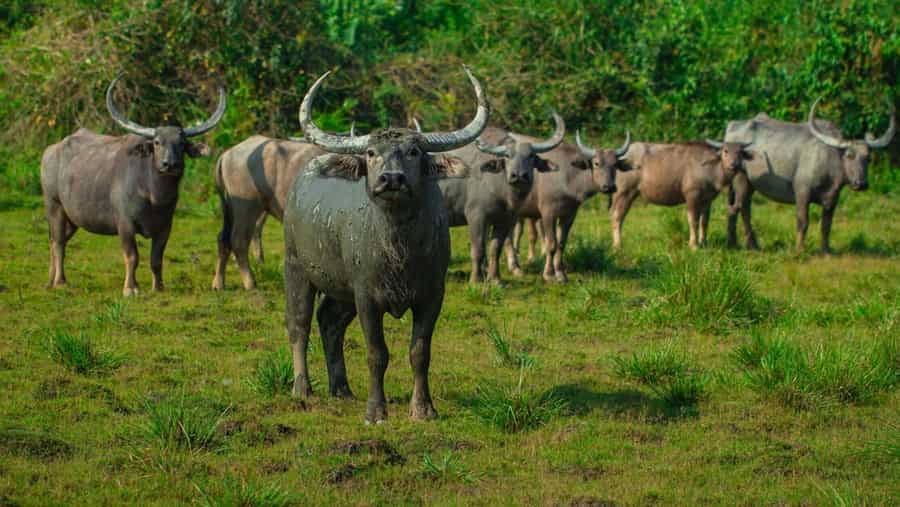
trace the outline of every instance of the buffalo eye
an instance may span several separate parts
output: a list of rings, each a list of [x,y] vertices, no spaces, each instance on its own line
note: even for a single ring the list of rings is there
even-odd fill
[[[377,155],[373,149],[368,149],[367,152],[368,157],[373,158]]]
[[[408,155],[410,157],[418,157],[420,153],[418,149],[414,147],[409,150]]]
[[[852,160],[855,159],[855,153],[852,151],[848,151],[846,155],[847,158]]]

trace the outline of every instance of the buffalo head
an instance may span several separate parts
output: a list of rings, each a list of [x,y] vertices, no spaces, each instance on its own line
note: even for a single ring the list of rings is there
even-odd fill
[[[580,154],[588,160],[577,160],[573,165],[583,170],[590,169],[595,183],[603,193],[611,194],[617,192],[616,181],[616,170],[627,171],[631,169],[630,165],[621,163],[627,153],[631,143],[630,132],[626,131],[626,139],[623,145],[616,149],[596,149],[585,146],[582,142],[580,136],[580,131],[576,130],[576,141]]]
[[[706,139],[706,144],[717,150],[721,163],[723,179],[720,183],[726,185],[730,183],[739,170],[743,169],[743,161],[754,159],[754,154],[746,149],[751,143],[720,142],[710,139]]]
[[[867,166],[870,149],[883,148],[889,144],[896,130],[895,119],[895,114],[892,110],[888,129],[880,138],[875,138],[873,134],[867,133],[863,140],[846,140],[841,137],[834,137],[821,131],[815,124],[815,110],[821,98],[820,96],[812,105],[808,117],[808,126],[811,132],[818,140],[827,145],[838,149],[841,153],[843,169],[846,180],[854,190],[864,190],[868,188],[867,173]]]
[[[508,183],[514,187],[525,190],[530,189],[534,179],[534,171],[543,172],[557,171],[559,168],[538,155],[549,151],[557,147],[563,140],[565,132],[565,124],[561,116],[551,110],[555,123],[555,132],[549,139],[536,143],[532,143],[519,139],[514,134],[507,134],[506,138],[498,146],[491,146],[484,143],[479,139],[475,144],[480,151],[500,157],[482,165],[482,171],[491,172],[498,172],[505,171]]]
[[[482,132],[487,123],[489,111],[482,87],[466,66],[464,68],[475,90],[477,101],[477,113],[471,123],[462,129],[447,133],[421,133],[409,129],[391,128],[360,136],[344,137],[322,131],[312,121],[310,111],[319,88],[330,72],[323,75],[312,86],[301,104],[299,119],[306,139],[328,152],[356,156],[341,158],[329,171],[329,175],[353,180],[366,179],[369,196],[378,204],[387,207],[399,206],[418,197],[423,189],[423,182],[428,179],[466,176],[466,167],[459,159],[434,154],[455,149],[470,143]]]
[[[106,96],[106,102],[108,110],[113,120],[127,131],[147,139],[148,143],[143,147],[146,154],[152,154],[153,168],[161,175],[181,176],[184,168],[184,156],[196,157],[209,155],[209,149],[205,144],[199,143],[195,144],[188,141],[190,137],[198,136],[214,128],[223,117],[227,103],[225,90],[220,86],[218,90],[218,105],[213,115],[197,127],[183,128],[179,126],[164,126],[153,128],[142,126],[127,119],[116,107],[113,96],[113,89],[121,76],[117,76],[109,85]]]

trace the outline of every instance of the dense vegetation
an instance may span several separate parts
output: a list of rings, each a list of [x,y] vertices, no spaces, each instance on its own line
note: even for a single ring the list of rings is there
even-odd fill
[[[826,0],[617,1],[533,0],[511,3],[471,0],[322,0],[318,2],[219,0],[15,0],[4,3],[0,39],[0,170],[7,184],[37,190],[34,175],[40,150],[80,126],[112,130],[102,100],[107,83],[119,71],[127,72],[124,97],[135,120],[154,126],[173,116],[187,122],[201,118],[215,81],[227,83],[232,101],[228,116],[213,135],[213,144],[223,148],[259,131],[278,136],[297,133],[296,108],[311,79],[329,68],[341,68],[329,84],[318,114],[325,127],[346,128],[351,117],[363,128],[406,124],[416,114],[430,127],[451,127],[471,112],[471,97],[458,64],[469,63],[486,82],[494,108],[494,123],[529,132],[549,132],[548,107],[559,109],[572,127],[584,128],[595,141],[618,142],[626,127],[643,139],[666,140],[721,136],[726,121],[765,111],[778,118],[800,119],[816,95],[826,96],[822,114],[836,120],[848,135],[860,138],[866,130],[884,131],[888,107],[900,100],[900,32],[895,1],[883,0],[837,2]]]
[[[900,220],[900,141],[874,155],[868,193],[844,192],[832,235],[834,257],[793,253],[794,208],[754,198],[754,221],[763,251],[725,251],[723,198],[715,201],[708,249],[688,253],[685,210],[636,205],[625,226],[623,251],[611,251],[604,199],[594,198],[579,213],[565,260],[572,274],[569,285],[543,284],[538,260],[503,288],[468,285],[468,234],[456,228],[446,298],[434,343],[430,380],[439,420],[414,424],[405,415],[412,383],[406,356],[410,318],[384,320],[392,357],[385,384],[391,420],[384,426],[362,425],[363,400],[329,399],[321,343],[314,337],[309,358],[316,398],[303,402],[288,397],[293,374],[284,326],[281,230],[272,220],[265,231],[266,263],[255,265],[259,290],[240,291],[233,263],[223,292],[209,290],[221,217],[209,170],[218,153],[252,133],[297,134],[297,107],[312,78],[331,68],[340,68],[325,88],[316,121],[335,130],[405,124],[416,115],[429,127],[449,127],[471,116],[473,98],[459,66],[467,62],[487,85],[496,123],[539,134],[551,131],[547,108],[554,107],[593,141],[618,144],[626,127],[642,140],[720,136],[726,121],[766,110],[773,116],[800,120],[813,97],[826,95],[821,112],[854,137],[886,128],[886,111],[900,99],[900,31],[895,1],[801,1],[527,0],[511,5],[479,0],[322,0],[318,2],[215,0],[8,0],[0,5],[0,390],[0,505],[97,504],[256,506],[315,505],[693,505],[706,504],[899,505],[900,464]],[[119,239],[79,232],[68,247],[68,288],[46,291],[47,227],[41,207],[38,171],[41,149],[81,126],[116,133],[103,104],[106,85],[123,69],[119,101],[135,120],[152,126],[172,118],[193,122],[209,112],[216,82],[228,84],[230,106],[224,122],[207,136],[214,156],[190,162],[166,257],[167,292],[149,293],[148,240],[138,240],[142,258],[137,276],[147,293],[124,301]],[[356,323],[349,327],[346,350],[351,387],[362,398],[368,378],[364,340]],[[810,227],[809,247],[818,242],[818,229]]]

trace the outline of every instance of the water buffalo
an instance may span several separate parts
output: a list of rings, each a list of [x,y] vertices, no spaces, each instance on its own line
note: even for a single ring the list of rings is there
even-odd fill
[[[690,231],[689,246],[694,249],[705,244],[711,203],[722,189],[729,186],[736,173],[740,170],[742,161],[753,156],[739,143],[722,143],[707,139],[706,143],[696,142],[673,144],[633,143],[620,164],[625,169],[616,175],[616,191],[612,197],[610,209],[613,243],[613,248],[620,248],[622,224],[634,200],[639,196],[649,203],[666,206],[671,206],[686,203]]]
[[[516,224],[518,209],[530,191],[534,180],[534,171],[543,172],[558,170],[557,166],[538,156],[553,149],[563,141],[565,126],[563,119],[553,111],[555,131],[551,138],[538,142],[498,128],[487,128],[474,144],[451,151],[448,155],[457,156],[471,168],[470,177],[465,179],[447,179],[439,182],[447,209],[451,227],[469,224],[469,229],[472,270],[470,281],[476,284],[484,279],[485,245],[489,227],[491,231],[490,250],[487,269],[487,279],[499,284],[499,256],[509,233]],[[515,267],[514,274],[521,277],[522,269]]]
[[[312,121],[310,112],[316,93],[329,72],[318,79],[308,92],[300,108],[300,122],[307,139],[331,154],[313,159],[293,183],[287,197],[284,216],[285,253],[286,321],[292,349],[295,379],[293,389],[294,396],[312,395],[307,364],[307,349],[315,296],[323,294],[316,314],[324,348],[331,395],[351,396],[342,352],[345,329],[357,314],[367,342],[370,382],[365,421],[377,423],[387,420],[387,409],[383,383],[389,357],[383,330],[384,313],[400,318],[409,308],[413,314],[409,357],[414,375],[414,387],[410,404],[410,416],[416,420],[436,417],[428,386],[431,337],[442,306],[446,271],[450,255],[448,220],[436,179],[465,176],[465,168],[453,160],[434,153],[450,151],[474,141],[488,123],[489,109],[480,83],[466,70],[477,97],[477,113],[472,122],[461,130],[447,133],[419,133],[412,130],[391,128],[347,139],[323,132]]]
[[[263,255],[261,240],[262,229],[266,219],[270,214],[281,222],[287,193],[298,172],[312,159],[325,154],[324,150],[301,139],[285,141],[256,135],[223,152],[215,167],[215,182],[223,208],[223,225],[218,237],[218,258],[215,275],[212,284],[213,289],[223,289],[226,266],[232,250],[235,255],[244,289],[255,288],[255,282],[249,263],[248,253],[251,242],[255,248],[257,259],[262,263]]]
[[[815,112],[819,99],[812,104],[806,123],[794,123],[775,120],[762,113],[750,120],[733,121],[728,124],[725,138],[726,142],[753,143],[753,150],[761,155],[744,163],[744,172],[736,177],[733,183],[734,197],[728,224],[728,244],[736,245],[736,212],[741,212],[748,248],[758,248],[750,220],[752,195],[755,190],[778,203],[796,203],[796,250],[803,250],[808,224],[809,203],[818,203],[822,208],[821,230],[822,234],[821,250],[824,254],[830,251],[829,238],[832,221],[841,189],[848,183],[853,190],[864,190],[868,187],[867,165],[870,149],[883,148],[889,144],[895,132],[895,113],[891,113],[889,129],[879,138],[867,133],[864,140],[845,140],[839,129],[830,122],[815,119]]]
[[[562,260],[569,233],[581,204],[598,192],[609,193],[615,191],[615,176],[619,160],[628,150],[631,143],[629,133],[625,142],[619,149],[594,150],[562,142],[557,148],[545,154],[544,158],[551,164],[558,167],[559,171],[537,173],[531,190],[519,208],[518,216],[523,219],[539,220],[544,236],[543,249],[546,255],[543,277],[545,281],[568,281]],[[521,233],[521,228],[518,224],[511,240],[506,242],[507,259],[510,270],[515,272],[520,270],[517,258],[518,239]],[[533,252],[534,233],[531,227],[529,250]]]
[[[107,107],[114,121],[132,135],[106,136],[82,129],[46,149],[42,157],[41,181],[50,239],[50,288],[65,285],[64,262],[66,244],[79,227],[98,234],[119,235],[125,262],[124,296],[136,295],[138,288],[134,273],[139,261],[135,234],[151,238],[151,267],[154,290],[163,290],[162,260],[179,194],[179,184],[184,171],[184,157],[208,156],[210,150],[206,145],[190,143],[189,138],[198,136],[214,128],[224,115],[226,104],[225,90],[220,87],[218,91],[218,105],[213,115],[199,126],[187,128],[177,126],[145,127],[128,120],[116,107],[112,96],[118,77],[110,83],[106,96]]]

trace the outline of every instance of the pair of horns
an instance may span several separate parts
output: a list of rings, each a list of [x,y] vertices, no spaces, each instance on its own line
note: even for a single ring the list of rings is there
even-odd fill
[[[593,158],[596,154],[596,149],[585,146],[582,142],[580,136],[580,130],[576,130],[576,143],[578,148],[582,155],[588,158]],[[631,142],[630,132],[626,130],[626,140],[622,146],[615,150],[615,154],[617,158],[622,158],[627,152],[630,146]]]
[[[113,96],[114,87],[121,77],[121,74],[114,78],[107,89],[106,98],[106,104],[109,112],[114,121],[127,131],[146,138],[155,138],[157,129],[143,126],[131,121],[121,113],[115,104]],[[212,129],[220,122],[224,115],[227,105],[227,98],[225,90],[222,86],[218,86],[218,104],[216,109],[212,115],[200,125],[184,129],[184,133],[186,137],[192,137],[201,135]]]
[[[562,117],[556,111],[550,110],[555,123],[555,130],[553,135],[548,139],[544,141],[532,144],[532,151],[537,154],[543,153],[551,150],[557,147],[563,141],[565,132],[565,123]],[[484,152],[499,156],[510,156],[508,147],[504,143],[494,146],[485,144],[479,139],[475,144],[478,149]],[[515,139],[515,135],[507,134],[508,138]]]
[[[332,153],[355,154],[363,154],[369,145],[370,135],[344,137],[322,131],[312,121],[311,110],[315,97],[324,80],[331,74],[330,70],[320,77],[309,90],[300,106],[299,119],[306,140]],[[486,127],[489,115],[489,107],[482,87],[478,80],[473,76],[468,67],[463,67],[475,91],[477,102],[477,111],[474,119],[465,127],[459,130],[445,133],[431,132],[421,134],[425,141],[420,148],[431,153],[449,151],[467,145],[476,139]]]
[[[851,146],[854,141],[847,140],[833,137],[819,130],[815,123],[815,110],[822,97],[818,97],[814,102],[811,107],[808,117],[807,123],[812,134],[823,143],[829,146],[841,149],[845,149]],[[871,148],[884,148],[889,144],[895,134],[896,128],[895,111],[891,112],[889,128],[881,137],[875,138],[871,133],[867,133],[865,137],[862,141]]]

